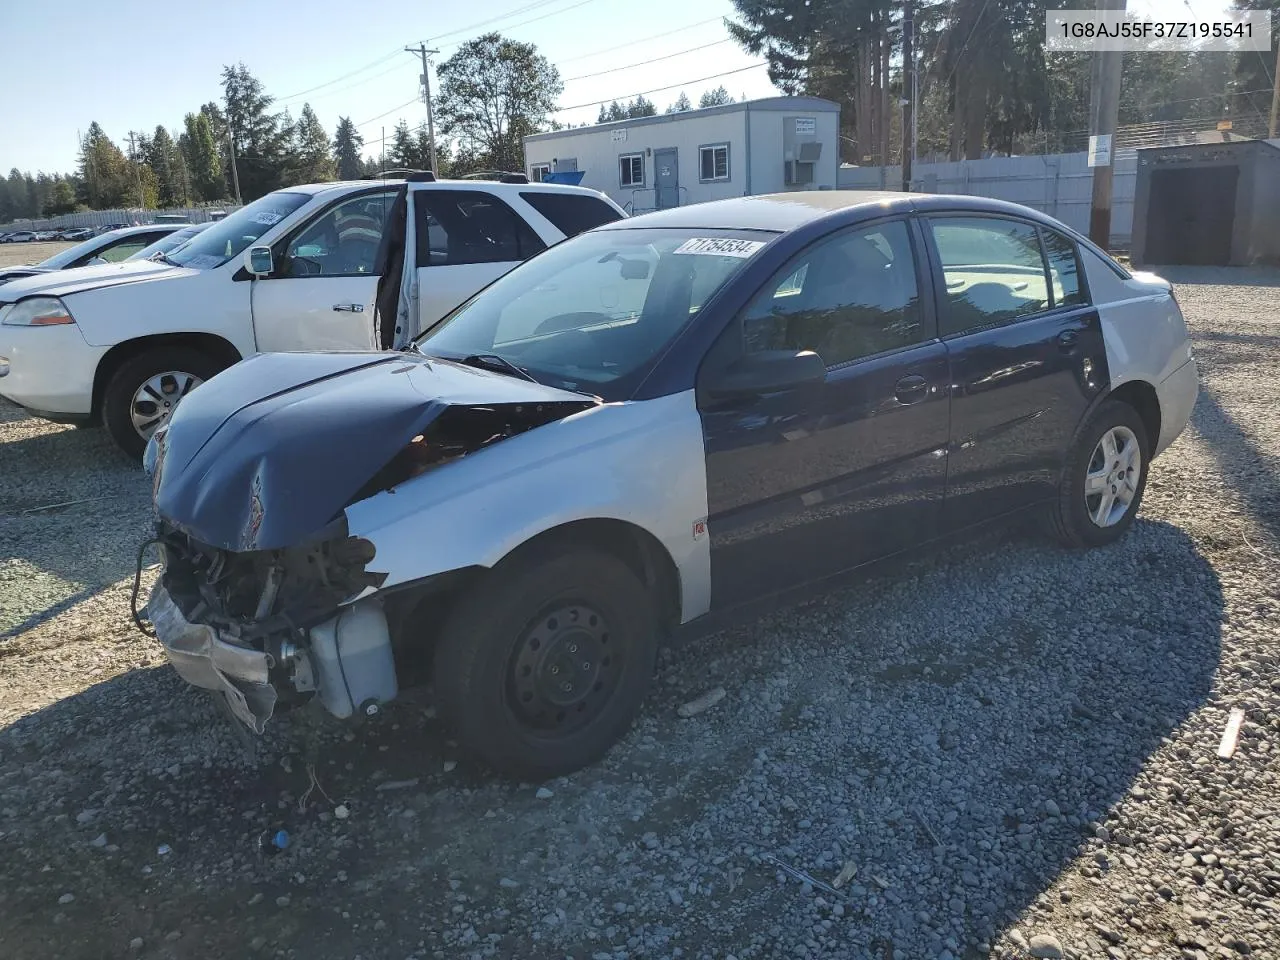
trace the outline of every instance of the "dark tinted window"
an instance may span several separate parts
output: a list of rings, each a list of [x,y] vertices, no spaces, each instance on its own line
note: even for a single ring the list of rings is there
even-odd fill
[[[905,222],[893,221],[846,232],[820,242],[777,274],[745,315],[744,332],[747,351],[780,349],[813,350],[832,366],[925,340],[913,256]]]
[[[419,267],[522,261],[545,249],[545,245],[529,225],[508,205],[493,195],[477,191],[425,190],[414,192],[417,244],[417,263]]]
[[[519,195],[567,237],[571,237],[600,225],[616,221],[623,217],[619,212],[599,198],[588,196],[563,193],[527,192]]]
[[[1079,262],[1075,243],[1066,237],[1052,230],[1041,229],[1049,266],[1054,307],[1080,306],[1087,302],[1081,287]]]
[[[1045,265],[1036,228],[1028,223],[1004,218],[935,218],[930,221],[946,284],[947,298],[939,325],[944,335],[1006,324],[1046,310],[1050,303],[1045,276]]]

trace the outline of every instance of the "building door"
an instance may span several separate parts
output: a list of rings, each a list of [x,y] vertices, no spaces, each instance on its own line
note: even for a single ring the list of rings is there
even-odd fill
[[[1233,166],[1156,170],[1152,173],[1148,211],[1146,262],[1154,264],[1227,265],[1230,261],[1239,169]]]
[[[677,152],[676,148],[663,148],[653,151],[654,166],[655,208],[661,210],[680,206]]]

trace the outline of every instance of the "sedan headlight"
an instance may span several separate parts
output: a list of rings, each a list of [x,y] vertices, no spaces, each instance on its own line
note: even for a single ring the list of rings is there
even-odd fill
[[[3,324],[8,325],[36,326],[69,324],[74,323],[74,319],[62,301],[55,297],[32,297],[17,302],[7,311],[3,313]]]

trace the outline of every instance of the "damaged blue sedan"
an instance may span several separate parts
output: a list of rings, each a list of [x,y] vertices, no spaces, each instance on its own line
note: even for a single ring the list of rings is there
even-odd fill
[[[1124,535],[1139,508],[1151,463],[1185,428],[1199,385],[1184,320],[1167,281],[1125,269],[1076,232],[1032,209],[970,197],[817,192],[734,199],[674,209],[605,225],[551,248],[502,277],[396,353],[259,354],[216,376],[188,397],[147,448],[164,568],[146,610],[177,671],[192,684],[216,692],[244,724],[261,734],[276,711],[316,698],[337,717],[375,712],[408,683],[431,678],[440,712],[465,748],[503,774],[537,780],[594,762],[628,729],[647,691],[660,641],[897,553],[1020,514],[1037,513],[1067,546],[1100,547]],[[412,277],[388,270],[376,300],[381,323],[396,323],[413,302]]]

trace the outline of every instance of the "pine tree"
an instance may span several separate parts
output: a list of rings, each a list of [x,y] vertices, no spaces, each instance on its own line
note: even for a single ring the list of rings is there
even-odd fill
[[[714,89],[706,91],[701,95],[699,102],[699,107],[704,108],[733,103],[733,97],[723,85]]]
[[[348,117],[340,117],[334,136],[333,147],[333,156],[337,169],[337,175],[339,180],[352,180],[361,179],[365,172],[361,152],[364,142],[356,127]]]
[[[388,151],[387,162],[389,168],[425,169],[418,152],[418,145],[405,120],[401,118],[394,129],[391,146]]]
[[[184,120],[185,130],[181,142],[192,194],[201,201],[218,201],[227,195],[220,150],[216,141],[209,113],[202,109],[200,112],[187,114]]]
[[[81,175],[84,185],[84,199],[92,209],[109,209],[129,204],[131,169],[123,153],[95,121],[91,123],[82,142],[80,164]],[[133,198],[132,203],[136,203],[137,192],[135,186],[132,191]]]
[[[280,117],[268,111],[274,99],[265,93],[261,82],[251,74],[244,63],[225,67],[222,74],[226,119],[235,141],[242,198],[246,203],[280,187],[286,171],[286,162],[291,132],[290,128],[281,129]]]
[[[155,173],[157,184],[157,196],[158,206],[166,208],[184,205],[186,201],[185,192],[177,177],[176,160],[177,149],[170,134],[162,125],[158,125],[148,143],[142,157]]]
[[[688,111],[692,108],[691,103],[686,93],[682,91],[679,96],[665,111],[667,114],[671,114]]]
[[[299,120],[294,128],[293,147],[293,183],[316,183],[334,180],[334,164],[330,155],[331,147],[327,133],[309,104],[304,104]]]

